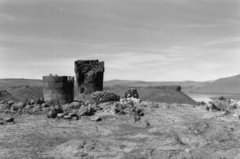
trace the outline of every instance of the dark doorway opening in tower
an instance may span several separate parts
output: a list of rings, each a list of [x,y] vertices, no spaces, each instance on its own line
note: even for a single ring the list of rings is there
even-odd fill
[[[81,87],[80,93],[84,93],[84,90],[86,89],[82,88]]]

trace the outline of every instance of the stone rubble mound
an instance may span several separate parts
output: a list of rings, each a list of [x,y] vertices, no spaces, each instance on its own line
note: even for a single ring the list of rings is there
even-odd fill
[[[139,96],[137,89],[133,88],[131,88],[127,90],[124,94],[124,98],[132,98],[130,97],[137,98],[138,100]]]
[[[99,91],[92,93],[89,99],[90,102],[93,103],[101,103],[115,101],[119,101],[120,99],[120,97],[114,93],[109,91]]]
[[[0,111],[1,113],[12,114],[38,114],[45,113],[49,107],[49,105],[45,103],[45,101],[41,98],[42,99],[33,100],[29,100],[16,102],[12,101],[7,101],[5,100],[0,102]]]

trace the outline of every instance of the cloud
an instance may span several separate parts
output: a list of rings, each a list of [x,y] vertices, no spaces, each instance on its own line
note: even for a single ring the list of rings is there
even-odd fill
[[[220,63],[208,62],[207,63],[203,63],[196,65],[199,70],[212,70],[216,69],[223,68],[229,65],[229,64]]]
[[[205,45],[209,46],[212,45],[224,44],[231,43],[235,43],[240,42],[240,37],[230,37],[226,38],[221,38],[211,42],[206,43]]]
[[[221,27],[226,25],[218,24],[189,24],[187,25],[180,25],[180,27],[187,28],[206,28]]]

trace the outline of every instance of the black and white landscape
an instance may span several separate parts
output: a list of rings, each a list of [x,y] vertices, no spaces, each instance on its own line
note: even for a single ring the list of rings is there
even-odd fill
[[[240,45],[240,0],[234,0],[0,0],[0,159],[151,159],[240,159],[240,154]]]

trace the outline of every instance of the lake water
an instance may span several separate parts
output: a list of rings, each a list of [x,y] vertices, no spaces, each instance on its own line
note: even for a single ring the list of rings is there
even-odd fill
[[[203,101],[207,103],[210,101],[212,101],[212,99],[217,99],[222,96],[226,98],[233,99],[240,99],[240,94],[199,94],[195,93],[183,92],[186,94],[194,100],[198,102],[202,102]]]

